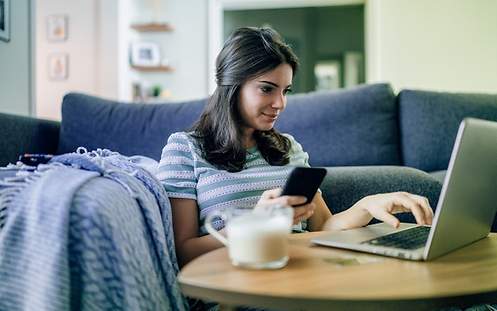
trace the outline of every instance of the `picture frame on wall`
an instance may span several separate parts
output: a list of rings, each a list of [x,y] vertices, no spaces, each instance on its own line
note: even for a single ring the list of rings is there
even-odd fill
[[[156,43],[148,42],[136,42],[131,44],[130,53],[130,59],[131,65],[135,66],[152,67],[160,65],[160,52],[159,47]]]
[[[319,61],[315,63],[314,70],[315,79],[316,83],[315,88],[316,91],[335,90],[342,87],[342,63],[338,60],[333,60],[329,60]]]
[[[69,65],[69,57],[67,53],[53,53],[48,55],[48,75],[50,80],[60,81],[63,80],[67,80],[69,73],[68,69]]]
[[[47,40],[50,42],[59,42],[67,40],[68,36],[68,15],[58,14],[56,15],[51,15],[47,17]]]
[[[0,0],[0,40],[7,42],[10,41],[10,0]]]

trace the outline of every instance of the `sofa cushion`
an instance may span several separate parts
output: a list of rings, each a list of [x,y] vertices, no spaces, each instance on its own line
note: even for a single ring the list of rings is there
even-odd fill
[[[286,109],[277,122],[276,127],[279,131],[292,134],[302,145],[305,151],[309,153],[311,165],[318,166],[373,165],[391,165],[400,164],[400,147],[398,141],[398,132],[396,100],[391,88],[388,84],[372,84],[345,90],[300,94],[289,97]]]
[[[399,111],[400,129],[402,152],[404,165],[414,167],[429,172],[447,169],[451,153],[460,122],[466,117],[472,117],[497,121],[497,95],[444,93],[440,92],[409,90],[402,90],[398,96],[399,104]]]
[[[82,146],[90,150],[101,148],[106,148],[127,155],[144,155],[159,161],[162,149],[171,133],[188,129],[198,118],[205,104],[205,100],[191,101],[187,104],[183,103],[159,104],[134,104],[120,103],[82,94],[72,93],[64,97],[62,107],[62,118],[58,153],[73,152],[77,147]]]
[[[16,163],[19,156],[24,153],[45,153],[52,154],[56,152],[59,138],[59,122],[52,121],[28,117],[0,113],[0,131],[3,135],[0,141],[0,167],[10,163]]]
[[[447,171],[448,170],[442,170],[438,171],[433,171],[429,173],[430,175],[442,184],[444,182]]]
[[[327,168],[327,175],[320,187],[324,199],[332,213],[335,214],[347,209],[365,196],[381,193],[404,191],[412,193],[426,197],[429,201],[431,207],[435,211],[438,203],[443,181],[439,179],[445,172],[438,172],[436,176],[417,169],[399,166],[362,166],[360,167],[339,167]],[[401,213],[395,215],[400,221],[414,223],[415,219],[411,213]],[[494,217],[491,232],[497,232],[497,217]],[[373,219],[370,223],[376,223],[379,221]]]
[[[433,210],[435,210],[438,203],[439,194],[443,185],[428,173],[413,168],[397,166],[361,166],[359,167],[335,167],[327,169],[328,173],[320,188],[323,193],[323,197],[333,214],[338,213],[347,209],[365,196],[381,193],[404,191],[424,196],[428,199]],[[415,222],[414,217],[409,213],[402,213],[395,216],[404,222]]]

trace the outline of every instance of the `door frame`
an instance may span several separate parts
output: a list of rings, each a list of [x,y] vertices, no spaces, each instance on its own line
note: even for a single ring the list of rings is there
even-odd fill
[[[209,0],[208,5],[208,78],[208,93],[211,94],[214,92],[216,86],[215,77],[215,59],[222,47],[223,41],[223,12],[226,10],[238,10],[261,9],[289,8],[306,7],[332,6],[349,5],[366,4],[367,0],[274,0],[270,1],[264,0]]]

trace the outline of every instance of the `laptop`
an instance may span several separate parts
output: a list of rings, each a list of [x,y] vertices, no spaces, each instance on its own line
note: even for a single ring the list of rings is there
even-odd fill
[[[413,224],[403,223],[396,229],[385,223],[375,224],[360,228],[331,233],[310,240],[315,244],[365,252],[412,260],[423,260],[428,261],[488,236],[497,208],[497,122],[488,121],[471,118],[466,118],[461,122],[456,139],[432,224],[432,226],[424,226]]]

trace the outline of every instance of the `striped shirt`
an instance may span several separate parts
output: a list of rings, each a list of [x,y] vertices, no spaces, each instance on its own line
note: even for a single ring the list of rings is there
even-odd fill
[[[243,170],[239,172],[230,172],[219,169],[204,159],[199,144],[191,133],[179,132],[170,136],[163,150],[157,173],[157,177],[161,182],[170,198],[184,198],[196,200],[199,209],[200,235],[208,234],[203,223],[208,213],[228,207],[253,208],[256,204],[265,190],[283,187],[292,168],[296,166],[308,166],[308,154],[304,152],[301,145],[290,135],[284,134],[291,141],[290,160],[286,166],[271,166],[262,156],[257,147],[247,149],[246,161]],[[220,230],[225,224],[220,220],[213,223],[213,227]]]

